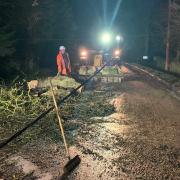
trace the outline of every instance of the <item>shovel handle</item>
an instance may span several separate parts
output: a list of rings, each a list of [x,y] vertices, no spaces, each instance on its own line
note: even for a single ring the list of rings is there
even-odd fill
[[[54,91],[53,90],[53,86],[51,81],[50,79],[50,83],[52,95],[55,108],[56,114],[58,119],[60,130],[63,138],[64,146],[65,144],[66,153],[70,161],[70,155],[69,150],[67,144],[67,142],[65,136],[64,130],[61,119],[59,113],[60,115],[59,111],[55,97]]]

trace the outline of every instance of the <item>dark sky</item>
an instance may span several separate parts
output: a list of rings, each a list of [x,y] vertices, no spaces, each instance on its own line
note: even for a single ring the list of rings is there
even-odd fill
[[[71,0],[75,20],[77,25],[77,29],[80,39],[85,43],[93,45],[97,44],[97,40],[100,33],[105,30],[108,29],[116,34],[118,33],[124,35],[135,35],[139,33],[143,33],[144,28],[147,22],[147,17],[149,16],[149,12],[152,8],[152,5],[155,0]],[[160,0],[156,0],[156,4],[157,2]]]

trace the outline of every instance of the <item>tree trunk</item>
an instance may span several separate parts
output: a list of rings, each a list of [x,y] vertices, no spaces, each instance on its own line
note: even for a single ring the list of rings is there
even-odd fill
[[[171,13],[171,0],[169,0],[168,10],[169,8],[168,12],[169,10],[168,15],[168,22],[167,35],[167,39],[166,42],[167,40],[166,45],[166,59],[165,66],[165,70],[169,70],[170,68],[170,27]]]
[[[176,59],[175,60],[177,64],[180,60],[180,50],[177,50],[176,55]]]
[[[167,72],[170,68],[170,44],[171,43],[167,42],[166,47],[166,57],[165,70],[167,70]]]

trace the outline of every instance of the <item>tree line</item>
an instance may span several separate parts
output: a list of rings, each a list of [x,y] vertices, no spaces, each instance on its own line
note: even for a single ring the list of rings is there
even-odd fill
[[[89,19],[85,26],[82,22],[86,22],[86,14],[82,17],[73,17],[72,3],[76,3],[72,0],[15,0],[0,0],[0,7],[0,77],[7,78],[12,75],[38,72],[38,69],[46,68],[53,64],[54,64],[59,45],[66,45],[70,50],[70,52],[77,51],[78,39],[82,38],[82,34],[86,34],[89,28],[87,24],[92,24],[97,20],[91,12],[88,12]],[[117,29],[121,28],[124,38],[124,51],[127,52],[127,59],[132,59],[132,61],[138,58],[142,58],[143,55],[156,56],[161,58],[164,66],[165,66],[166,53],[168,36],[167,37],[168,28],[169,26],[169,40],[170,48],[169,50],[170,62],[176,64],[180,63],[180,38],[179,34],[180,30],[180,0],[154,0],[150,1],[142,0],[127,0],[122,2],[121,8],[119,13],[119,17],[116,18]],[[81,11],[81,7],[75,11]],[[78,21],[78,28],[75,21]],[[48,69],[53,69],[53,67]]]
[[[1,77],[7,77],[17,73],[32,73],[42,67],[47,67],[49,62],[47,61],[55,61],[55,56],[57,51],[60,44],[66,45],[72,48],[72,41],[74,34],[75,29],[75,25],[73,20],[72,9],[70,5],[68,0],[25,0],[1,0],[0,3],[0,61],[1,59],[0,73]]]
[[[165,68],[166,53],[166,49],[168,36],[167,37],[168,31],[168,23],[169,25],[169,40],[170,50],[169,48],[170,63],[174,63],[179,64],[180,62],[180,38],[179,34],[180,30],[180,0],[153,0],[149,1],[141,0],[134,0],[133,2],[130,0],[125,0],[122,4],[119,16],[116,21],[120,23],[120,28],[121,28],[125,38],[124,47],[127,53],[125,58],[131,61],[141,61],[142,57],[146,55],[149,56],[150,62],[153,62],[152,58],[157,59],[157,63],[161,63],[161,68]]]

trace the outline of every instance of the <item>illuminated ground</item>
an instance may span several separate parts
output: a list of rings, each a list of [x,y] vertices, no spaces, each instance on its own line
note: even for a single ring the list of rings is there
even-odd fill
[[[70,151],[72,156],[79,154],[82,160],[79,168],[68,178],[78,180],[121,179],[180,179],[180,101],[171,96],[167,91],[150,82],[135,79],[131,81],[126,81],[118,85],[101,85],[96,87],[98,102],[98,93],[106,92],[106,100],[110,105],[115,107],[115,112],[103,117],[93,117],[89,119],[71,119],[70,124],[78,125],[78,129],[68,130],[69,140],[73,141]],[[11,178],[14,173],[15,177],[24,177],[24,179],[35,179],[39,178],[46,179],[57,179],[62,173],[62,167],[67,160],[64,156],[64,148],[62,144],[58,144],[46,141],[41,141],[40,139],[32,143],[24,145],[20,151],[9,156],[6,162],[6,171],[5,176]],[[91,91],[88,96],[92,96]],[[21,171],[21,176],[17,174]],[[11,175],[6,175],[11,172]]]

